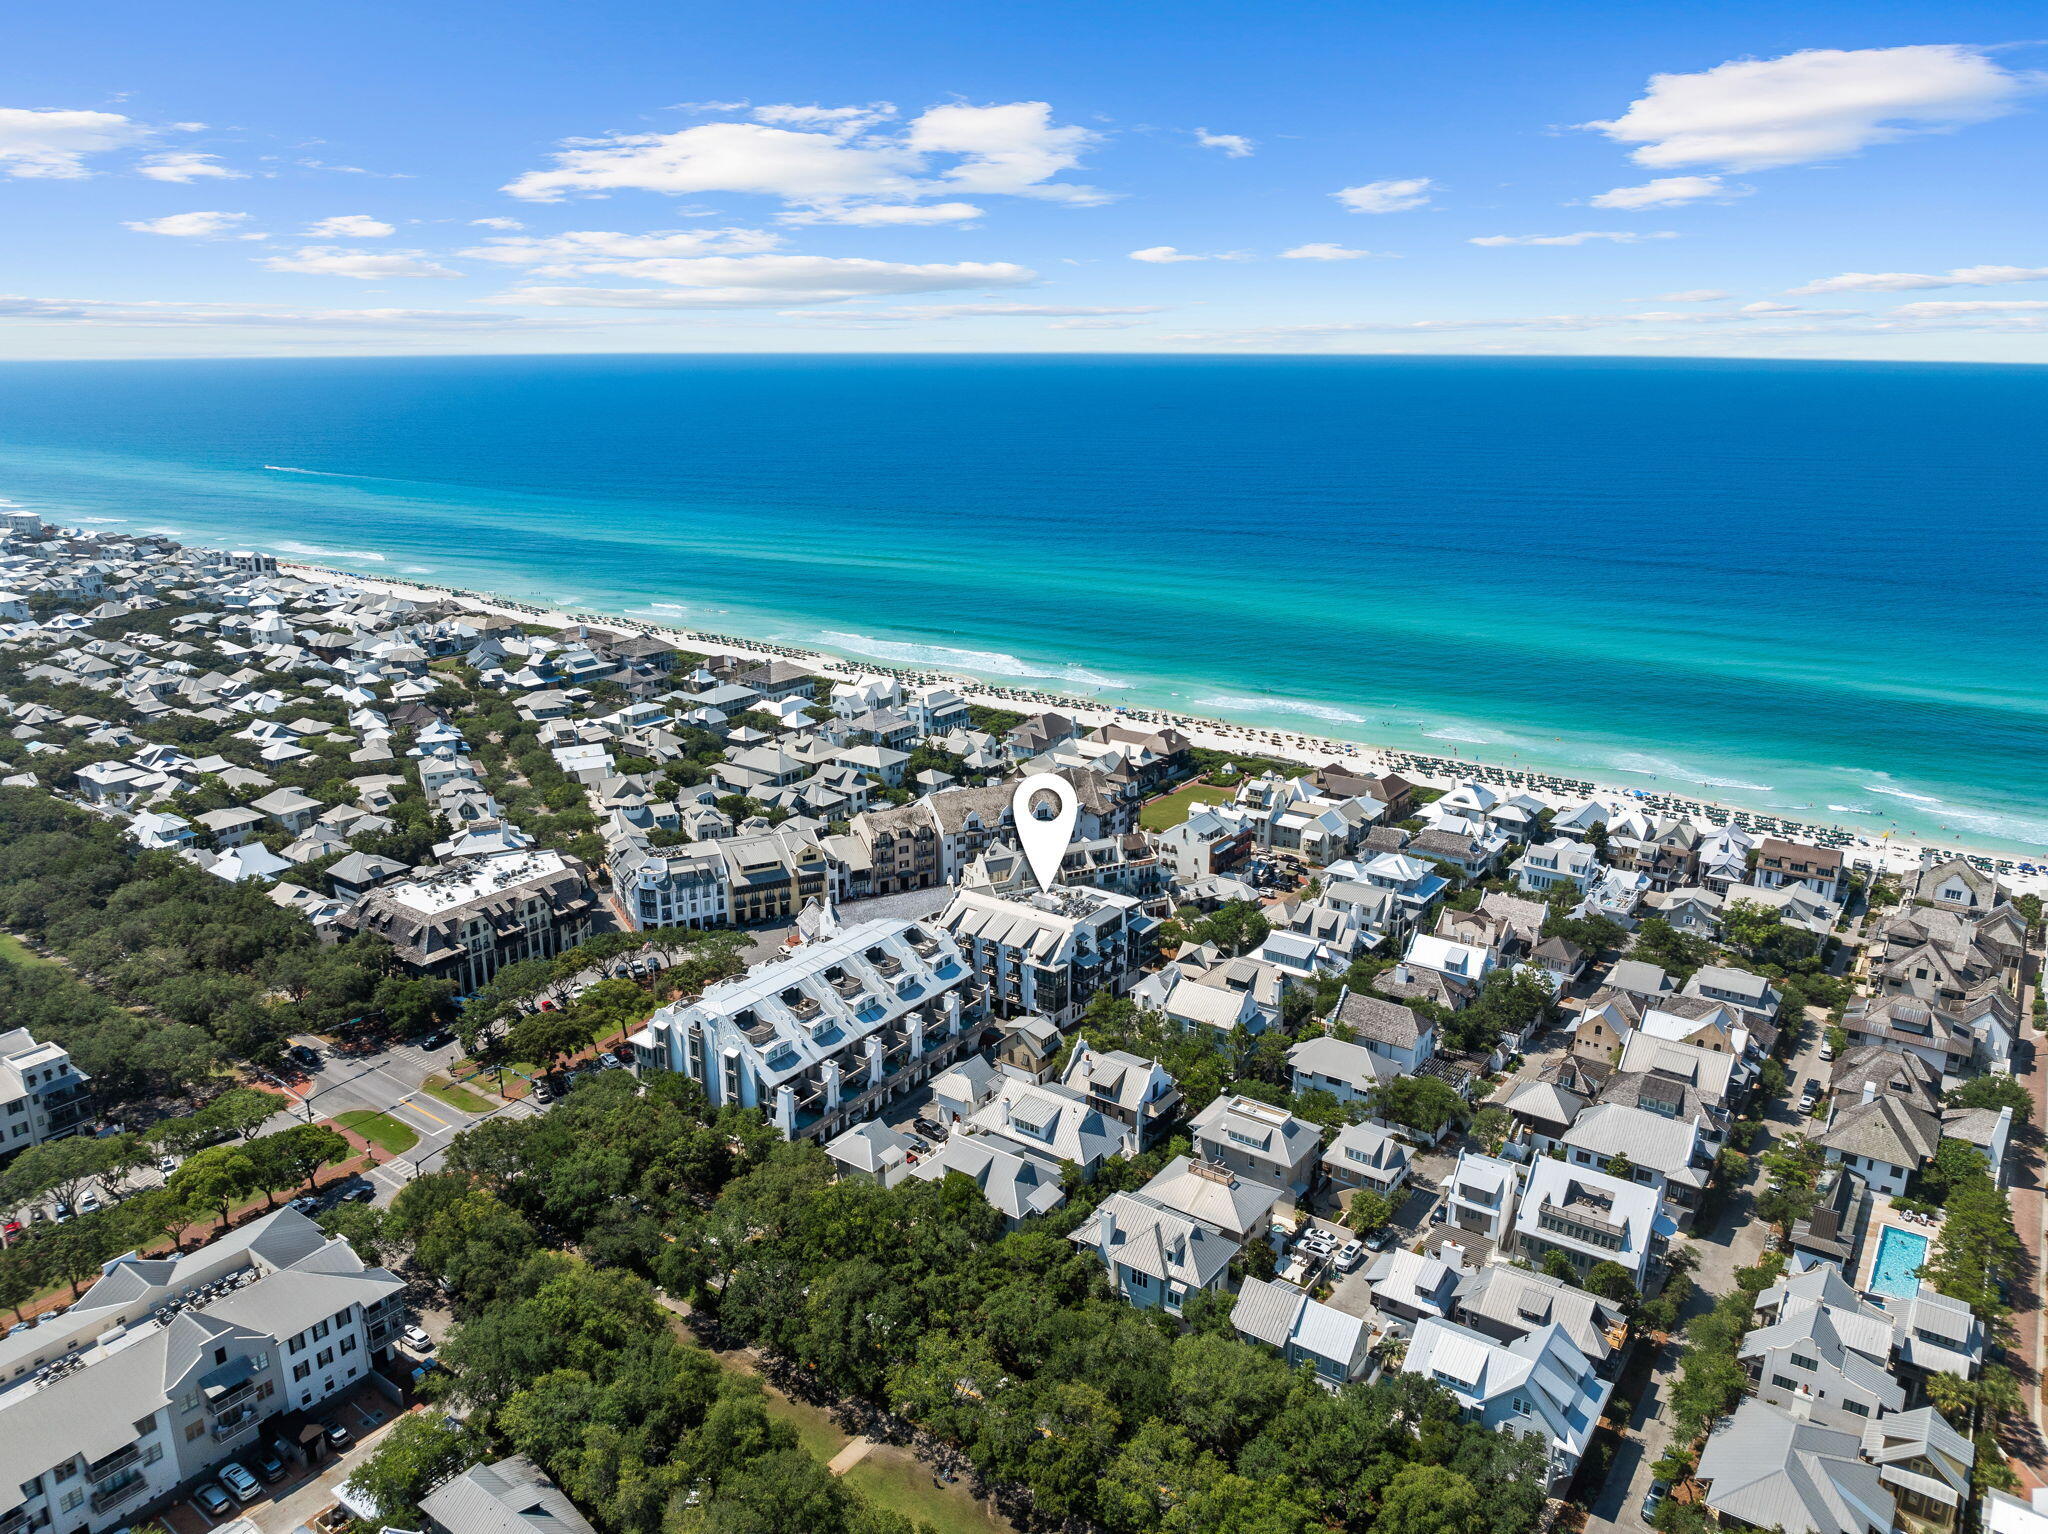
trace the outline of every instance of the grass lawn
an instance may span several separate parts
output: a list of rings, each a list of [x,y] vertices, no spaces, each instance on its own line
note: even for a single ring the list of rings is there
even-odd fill
[[[942,1488],[933,1484],[931,1469],[904,1450],[885,1445],[877,1448],[845,1474],[844,1480],[874,1505],[936,1529],[941,1534],[1013,1534],[1013,1524],[974,1501],[961,1483]]]
[[[1164,831],[1185,822],[1197,804],[1209,804],[1227,802],[1233,798],[1235,790],[1211,785],[1197,783],[1186,786],[1168,795],[1152,800],[1141,807],[1139,819],[1142,828],[1151,831]]]
[[[0,931],[0,959],[25,967],[58,967],[55,962],[40,955],[17,938]]]
[[[401,1154],[413,1148],[418,1142],[418,1135],[411,1128],[390,1115],[365,1109],[347,1110],[335,1116],[336,1123],[369,1141],[388,1154]]]
[[[428,1077],[422,1088],[427,1094],[445,1105],[465,1113],[476,1115],[488,1113],[492,1105],[488,1100],[463,1086],[452,1083],[444,1076],[437,1075]]]
[[[787,1423],[794,1429],[804,1450],[816,1458],[821,1465],[827,1465],[852,1439],[836,1425],[826,1411],[792,1399],[769,1387],[765,1392],[765,1406],[769,1415]]]

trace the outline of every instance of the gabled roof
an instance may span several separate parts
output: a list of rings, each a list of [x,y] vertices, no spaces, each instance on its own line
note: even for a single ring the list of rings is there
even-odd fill
[[[1889,1534],[1895,1519],[1895,1500],[1882,1484],[1877,1468],[1861,1459],[1858,1435],[1816,1426],[1760,1399],[1746,1398],[1732,1419],[1710,1436],[1696,1469],[1697,1478],[1709,1484],[1705,1502],[1710,1509],[1761,1529],[1782,1528],[1786,1534]]]

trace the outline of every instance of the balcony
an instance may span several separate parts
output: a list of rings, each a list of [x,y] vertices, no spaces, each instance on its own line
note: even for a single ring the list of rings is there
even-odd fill
[[[96,1515],[111,1507],[131,1499],[147,1486],[147,1478],[138,1471],[130,1474],[127,1480],[97,1490],[89,1500],[91,1511]]]
[[[140,1461],[141,1451],[138,1445],[130,1444],[87,1466],[87,1478],[96,1481],[103,1481]]]
[[[258,1420],[258,1415],[252,1406],[244,1406],[222,1417],[214,1423],[210,1436],[216,1442],[225,1442],[254,1427]]]

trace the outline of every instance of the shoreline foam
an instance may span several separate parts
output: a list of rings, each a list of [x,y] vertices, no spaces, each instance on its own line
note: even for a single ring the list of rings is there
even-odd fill
[[[536,605],[496,593],[351,571],[280,558],[279,570],[359,589],[422,600],[449,599],[483,611],[557,628],[595,626],[655,636],[704,653],[770,656],[798,661],[821,674],[845,680],[865,673],[954,686],[968,702],[1002,708],[1055,709],[1091,727],[1116,721],[1171,725],[1204,749],[1237,750],[1314,767],[1339,762],[1368,771],[1394,771],[1425,786],[1446,789],[1467,778],[1522,791],[1556,806],[1594,796],[1607,797],[1707,826],[1729,820],[1765,835],[1783,835],[1839,847],[1852,863],[1860,857],[1882,872],[1903,872],[1921,866],[1923,853],[1962,856],[1996,865],[2021,862],[2007,853],[1902,834],[1886,836],[1828,822],[1796,820],[1697,797],[1625,787],[1576,774],[1495,766],[1369,743],[1335,739],[1158,708],[1106,706],[1074,695],[999,684],[933,667],[860,662],[814,648],[653,622],[645,618]],[[2048,870],[2031,876],[2008,866],[1999,875],[2013,889],[2048,894]],[[1221,695],[1206,694],[1201,702],[1224,703]]]

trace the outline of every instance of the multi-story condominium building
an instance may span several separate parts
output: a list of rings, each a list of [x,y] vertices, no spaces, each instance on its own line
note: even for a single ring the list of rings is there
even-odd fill
[[[121,1258],[61,1317],[0,1340],[0,1528],[11,1534],[94,1534],[131,1523],[156,1500],[258,1440],[266,1425],[282,1412],[303,1410],[352,1387],[389,1354],[403,1322],[401,1280],[386,1270],[366,1267],[345,1240],[327,1237],[306,1217],[288,1209],[266,1216],[191,1253],[165,1259]]]
[[[991,1008],[1001,1018],[1036,1013],[1063,1027],[1074,1021],[1098,990],[1120,995],[1129,987],[1150,950],[1157,922],[1143,914],[1135,898],[1106,891],[1061,887],[1022,898],[1010,898],[964,888],[934,924],[952,936],[983,985]]]
[[[25,1028],[0,1033],[0,1154],[9,1155],[47,1140],[64,1137],[89,1126],[91,1120],[89,1078],[75,1068],[66,1050],[53,1043],[38,1044]]]
[[[701,1083],[713,1104],[760,1108],[786,1137],[827,1140],[873,1114],[879,1105],[941,1072],[981,1044],[983,1014],[970,967],[956,942],[935,924],[879,919],[836,930],[732,980],[709,987],[697,1001],[663,1008],[631,1040],[638,1068],[675,1070]]]
[[[794,918],[808,903],[838,898],[843,892],[831,857],[818,843],[786,832],[720,839],[717,845],[724,860],[729,918],[736,925],[752,925]]]
[[[716,845],[701,844],[657,849],[644,837],[628,837],[615,844],[609,860],[613,886],[633,930],[668,927],[700,928],[722,924],[730,920],[726,860]]]
[[[588,932],[597,903],[578,860],[550,849],[518,848],[468,858],[377,887],[336,921],[347,932],[377,935],[391,942],[403,964],[451,980],[463,994],[476,990],[507,963],[551,957],[581,941]]]
[[[1664,1238],[1657,1229],[1661,1201],[1654,1190],[1600,1171],[1546,1158],[1531,1163],[1514,1219],[1514,1253],[1541,1267],[1549,1251],[1560,1251],[1581,1276],[1602,1261],[1612,1261],[1624,1269],[1639,1289]]]

